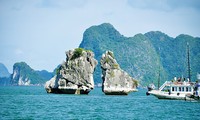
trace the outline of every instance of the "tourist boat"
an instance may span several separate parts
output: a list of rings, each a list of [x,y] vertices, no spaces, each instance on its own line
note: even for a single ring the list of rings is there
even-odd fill
[[[191,82],[190,79],[190,71],[189,54],[189,44],[187,44],[188,66],[188,78],[187,80],[182,77],[183,78],[180,78],[176,79],[176,77],[171,81],[167,81],[160,87],[159,88],[160,78],[160,70],[159,72],[158,89],[156,90],[152,88],[152,84],[151,86],[148,86],[148,92],[145,94],[149,95],[153,95],[158,98],[161,99],[170,99],[179,100],[194,99],[198,99],[199,97],[194,95],[195,90],[194,90],[196,82]],[[186,97],[187,96],[189,97]]]
[[[186,99],[186,95],[193,94],[194,90],[194,88],[195,82],[185,81],[181,81],[181,79],[173,81],[167,81],[157,90],[154,89],[147,92],[147,95],[151,94],[152,95],[153,95],[159,99],[169,99],[180,100],[184,100]]]

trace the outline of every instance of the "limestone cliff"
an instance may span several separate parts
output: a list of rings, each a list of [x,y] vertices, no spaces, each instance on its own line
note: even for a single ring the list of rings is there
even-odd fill
[[[139,81],[135,80],[124,71],[122,70],[116,60],[115,60],[113,52],[109,51],[106,51],[106,53],[102,55],[101,61],[102,77],[103,82],[102,85],[102,90],[105,94],[112,95],[126,95],[130,92],[135,91],[137,91],[136,88],[138,84],[138,82]]]
[[[46,91],[49,93],[57,93],[76,94],[88,94],[94,87],[93,73],[97,64],[97,60],[93,58],[95,57],[94,56],[93,52],[85,50],[81,48],[78,48],[74,50],[70,50],[66,52],[66,62],[62,63],[58,70],[57,68],[56,74],[52,79],[46,82],[45,87]]]
[[[33,71],[32,70],[25,62],[21,62],[19,63],[15,63],[13,67],[13,74],[11,76],[11,85],[20,85],[18,86],[25,85],[30,85],[31,81],[27,75],[28,70],[29,71]]]
[[[27,63],[23,62],[18,62],[13,65],[13,73],[11,75],[11,82],[10,80],[11,85],[15,85],[22,86],[27,85],[25,86],[34,85],[42,85],[44,84],[46,80],[50,79],[52,76],[52,73],[48,72],[44,70],[40,71],[36,71],[30,67]],[[51,77],[49,77],[50,75]]]

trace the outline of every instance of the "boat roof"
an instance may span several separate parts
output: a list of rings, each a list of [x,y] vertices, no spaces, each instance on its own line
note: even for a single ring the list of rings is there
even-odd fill
[[[190,82],[182,81],[184,82],[180,81],[182,82],[174,81],[176,82],[168,81],[166,84],[166,86],[194,86],[195,84],[195,82]]]

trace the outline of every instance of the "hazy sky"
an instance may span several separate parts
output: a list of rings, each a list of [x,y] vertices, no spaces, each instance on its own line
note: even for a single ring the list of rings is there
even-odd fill
[[[54,68],[65,60],[65,51],[78,47],[81,42],[84,31],[92,25],[98,25],[104,23],[110,23],[122,34],[128,37],[133,36],[138,33],[145,33],[151,31],[162,31],[170,36],[175,37],[182,33],[191,35],[195,37],[200,37],[200,0],[0,0],[0,62],[6,65],[10,72],[12,72],[12,67],[15,62],[24,61],[34,69],[39,70],[45,69],[52,72]]]

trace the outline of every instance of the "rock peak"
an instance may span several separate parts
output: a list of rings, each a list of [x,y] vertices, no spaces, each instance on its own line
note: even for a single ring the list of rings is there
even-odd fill
[[[139,81],[135,80],[124,71],[122,70],[116,60],[115,60],[113,52],[109,51],[106,51],[106,53],[102,55],[101,61],[102,75],[102,79],[103,81],[102,86],[102,90],[105,94],[110,95],[126,95],[130,92],[134,91],[138,91],[136,89],[138,82]]]
[[[118,40],[123,38],[123,35],[120,34],[114,27],[114,26],[109,23],[102,23],[104,24],[96,25],[92,26],[87,29],[84,33],[84,35],[83,39],[87,38],[87,37],[91,38],[89,37],[96,36],[102,36],[100,35],[106,36],[111,40]],[[105,40],[102,38],[97,38],[97,39],[101,40]]]
[[[97,60],[95,59],[94,58],[94,54],[92,51],[81,49],[83,48],[75,48],[77,49],[67,51],[66,54],[66,62],[62,63],[63,64],[57,69],[56,74],[52,79],[46,82],[45,88],[48,93],[56,93],[75,94],[88,94],[94,87],[93,73],[97,64]]]

